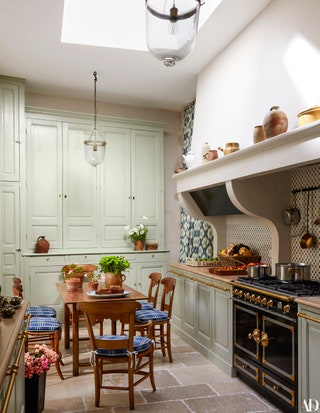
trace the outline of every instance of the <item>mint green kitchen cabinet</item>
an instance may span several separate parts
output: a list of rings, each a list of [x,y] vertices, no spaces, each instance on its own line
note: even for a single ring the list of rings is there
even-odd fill
[[[101,225],[102,223],[101,247],[124,248],[131,248],[132,244],[128,239],[124,230],[128,224],[131,228],[142,222],[148,226],[148,242],[157,242],[160,248],[163,248],[164,237],[163,232],[163,217],[164,213],[163,198],[163,131],[150,129],[135,129],[108,127],[102,127],[100,131],[105,131],[107,142],[106,159],[102,166],[101,189]],[[143,217],[147,217],[147,221],[143,221]]]
[[[233,376],[232,361],[232,288],[228,284],[221,281],[200,275],[192,271],[178,269],[170,265],[169,272],[176,280],[176,287],[173,308],[173,321],[174,331],[206,357],[215,362],[215,364],[227,373]]]
[[[299,412],[306,412],[311,405],[312,407],[311,411],[317,411],[320,407],[320,360],[319,356],[320,340],[320,309],[302,304],[299,304],[298,321],[298,332],[299,330],[298,342],[299,354],[298,352],[299,368],[299,374],[298,378],[299,382]]]
[[[26,219],[27,223],[26,234],[27,250],[33,250],[38,237],[44,235],[50,243],[50,248],[92,248],[97,245],[96,222],[97,189],[96,174],[96,169],[84,161],[83,142],[91,129],[91,125],[84,123],[64,122],[54,119],[47,120],[45,116],[30,114],[27,118],[27,173],[26,188],[27,210]]]
[[[27,167],[26,190],[26,246],[23,250],[33,251],[38,236],[44,235],[49,242],[51,249],[71,249],[96,250],[100,248],[111,248],[115,251],[133,248],[124,229],[128,224],[131,228],[141,222],[143,217],[148,217],[145,223],[149,228],[148,242],[158,242],[159,248],[163,248],[164,237],[163,230],[164,223],[163,188],[163,129],[157,124],[128,122],[116,120],[100,120],[99,125],[101,132],[106,135],[107,144],[104,163],[94,168],[86,162],[84,156],[84,140],[89,138],[92,128],[92,120],[83,115],[74,116],[64,113],[41,113],[30,109],[27,113],[27,140],[26,163]]]
[[[0,76],[0,181],[18,182],[20,179],[20,146],[24,144],[25,139],[24,114],[24,97],[25,83],[22,79]]]

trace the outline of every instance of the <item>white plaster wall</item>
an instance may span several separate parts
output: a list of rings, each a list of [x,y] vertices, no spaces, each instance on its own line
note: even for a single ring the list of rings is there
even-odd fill
[[[297,113],[314,105],[320,105],[320,89],[319,85],[320,63],[320,33],[319,26],[320,0],[275,0],[248,26],[200,73],[198,78],[192,150],[199,154],[204,141],[208,141],[212,148],[225,147],[226,142],[235,141],[240,143],[240,149],[253,144],[252,136],[254,126],[261,124],[265,115],[273,105],[279,105],[288,116],[289,124],[288,130],[297,127]]]
[[[179,262],[180,207],[176,197],[176,189],[175,184],[172,179],[176,165],[176,161],[181,153],[182,129],[182,113],[178,112],[161,110],[98,102],[97,106],[98,114],[110,116],[145,120],[149,121],[162,122],[166,124],[164,131],[164,198],[165,221],[165,248],[170,250],[170,262]],[[30,106],[87,113],[93,113],[93,102],[90,101],[32,94],[26,94],[26,106]]]

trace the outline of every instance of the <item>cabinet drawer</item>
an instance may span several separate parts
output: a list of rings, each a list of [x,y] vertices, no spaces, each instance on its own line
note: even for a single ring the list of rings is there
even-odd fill
[[[66,257],[58,255],[60,256],[41,256],[31,257],[25,258],[29,265],[30,266],[49,265],[61,265],[61,268],[65,263],[65,258]]]
[[[167,258],[167,253],[147,252],[149,253],[144,253],[140,255],[137,256],[137,260],[141,262],[153,261],[162,262],[166,262]]]

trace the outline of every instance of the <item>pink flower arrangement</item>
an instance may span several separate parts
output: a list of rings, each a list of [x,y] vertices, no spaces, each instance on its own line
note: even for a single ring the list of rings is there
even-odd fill
[[[58,355],[55,351],[44,344],[35,344],[34,348],[32,353],[26,352],[24,356],[25,368],[25,378],[31,378],[35,375],[41,375],[50,369],[51,364],[55,363],[58,359]]]

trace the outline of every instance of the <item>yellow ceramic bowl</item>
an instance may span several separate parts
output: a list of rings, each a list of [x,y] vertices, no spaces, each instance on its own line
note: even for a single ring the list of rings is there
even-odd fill
[[[311,108],[301,112],[297,115],[298,117],[298,125],[301,126],[315,121],[320,120],[320,108],[319,106],[315,106]]]

